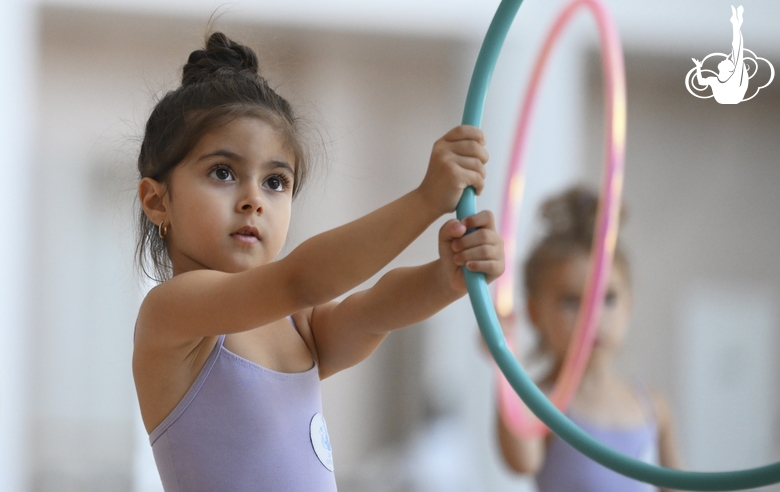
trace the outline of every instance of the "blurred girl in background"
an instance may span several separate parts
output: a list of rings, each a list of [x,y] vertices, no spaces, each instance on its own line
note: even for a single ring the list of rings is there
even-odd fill
[[[669,407],[663,395],[638,382],[627,380],[615,370],[614,361],[626,335],[633,302],[630,269],[623,247],[617,243],[596,340],[578,390],[566,414],[587,433],[617,451],[640,460],[669,467],[677,467]],[[538,385],[544,391],[549,391],[556,380],[569,346],[589,272],[589,261],[599,197],[584,187],[574,187],[544,203],[540,209],[546,228],[545,234],[529,255],[524,267],[527,317],[539,336],[541,352],[550,357],[550,368]],[[656,490],[653,486],[624,477],[596,463],[553,434],[543,437],[520,437],[513,435],[499,416],[498,431],[501,451],[506,463],[516,473],[533,474],[540,492],[646,492]],[[510,319],[501,319],[504,330],[512,329]]]

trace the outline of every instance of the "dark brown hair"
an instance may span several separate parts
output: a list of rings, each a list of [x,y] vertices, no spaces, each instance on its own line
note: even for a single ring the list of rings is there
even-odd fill
[[[537,293],[547,268],[559,262],[580,254],[589,254],[592,248],[599,198],[595,192],[581,185],[571,188],[545,201],[540,208],[541,214],[545,222],[546,229],[543,237],[532,250],[524,265],[524,279],[526,294],[529,298]],[[621,243],[617,242],[614,254],[614,265],[622,269],[628,281],[630,281],[629,263]],[[621,207],[620,222],[624,222],[625,212]]]
[[[276,93],[259,74],[257,56],[253,50],[231,40],[222,33],[216,32],[207,37],[205,49],[193,51],[183,68],[181,86],[165,94],[157,103],[147,121],[138,159],[140,179],[148,177],[165,184],[171,171],[189,154],[203,135],[238,118],[248,116],[258,118],[272,125],[295,156],[292,194],[296,196],[308,174],[309,154],[303,138],[303,125],[288,102]],[[171,278],[171,266],[164,240],[159,237],[156,224],[151,223],[139,206],[137,221],[136,263],[141,272],[151,279],[160,282]]]

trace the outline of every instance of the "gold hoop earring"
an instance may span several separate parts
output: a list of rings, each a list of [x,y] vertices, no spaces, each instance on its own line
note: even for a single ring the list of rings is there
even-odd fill
[[[159,224],[158,229],[158,234],[161,239],[165,239],[168,233],[168,227],[164,225],[164,220]]]

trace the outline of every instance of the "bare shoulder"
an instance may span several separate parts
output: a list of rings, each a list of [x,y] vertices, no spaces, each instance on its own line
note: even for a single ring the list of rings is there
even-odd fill
[[[311,305],[309,299],[299,291],[295,281],[290,280],[289,266],[282,260],[234,273],[203,269],[180,274],[151,290],[143,302],[139,312],[136,342],[143,341],[169,347],[177,347],[202,338],[248,331],[284,318]]]
[[[657,417],[659,453],[660,464],[665,467],[678,469],[682,466],[676,443],[676,435],[673,422],[673,413],[667,396],[661,391],[652,387],[650,391]],[[670,489],[661,489],[665,492],[668,490],[672,492]]]
[[[205,287],[217,284],[221,281],[225,281],[229,274],[217,271],[204,269],[187,272],[176,276],[156,286],[149,291],[140,306],[138,320],[140,324],[148,320],[156,320],[169,317],[172,311],[186,306],[188,299]]]
[[[197,289],[205,284],[211,284],[220,281],[231,274],[213,270],[203,269],[201,270],[195,270],[180,274],[154,287],[148,292],[141,305],[141,314],[149,310],[156,311],[165,307],[165,305],[180,298]]]
[[[665,393],[659,389],[652,386],[649,390],[653,406],[657,416],[659,427],[667,426],[671,423],[672,415],[669,401]]]
[[[178,338],[170,336],[172,326],[176,317],[168,305],[169,301],[185,283],[177,277],[151,289],[142,303],[136,323],[132,364],[133,376],[145,426],[149,433],[160,424],[182,398],[192,383],[216,344],[218,337],[204,337]]]

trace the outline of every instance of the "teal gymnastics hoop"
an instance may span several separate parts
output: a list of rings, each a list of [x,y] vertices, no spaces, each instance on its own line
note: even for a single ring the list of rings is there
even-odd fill
[[[572,422],[552,404],[531,380],[508,348],[489,294],[484,275],[463,269],[472,306],[482,335],[497,364],[516,392],[533,413],[556,434],[576,449],[595,461],[619,473],[637,480],[663,487],[697,491],[724,491],[749,489],[780,482],[780,462],[760,467],[743,470],[724,472],[692,472],[669,469],[648,464],[625,456],[596,441]],[[477,127],[481,126],[485,98],[496,62],[507,34],[523,0],[502,0],[490,25],[478,56],[467,94],[462,123]],[[469,186],[464,192],[457,206],[457,218],[462,219],[476,213],[475,190]]]

